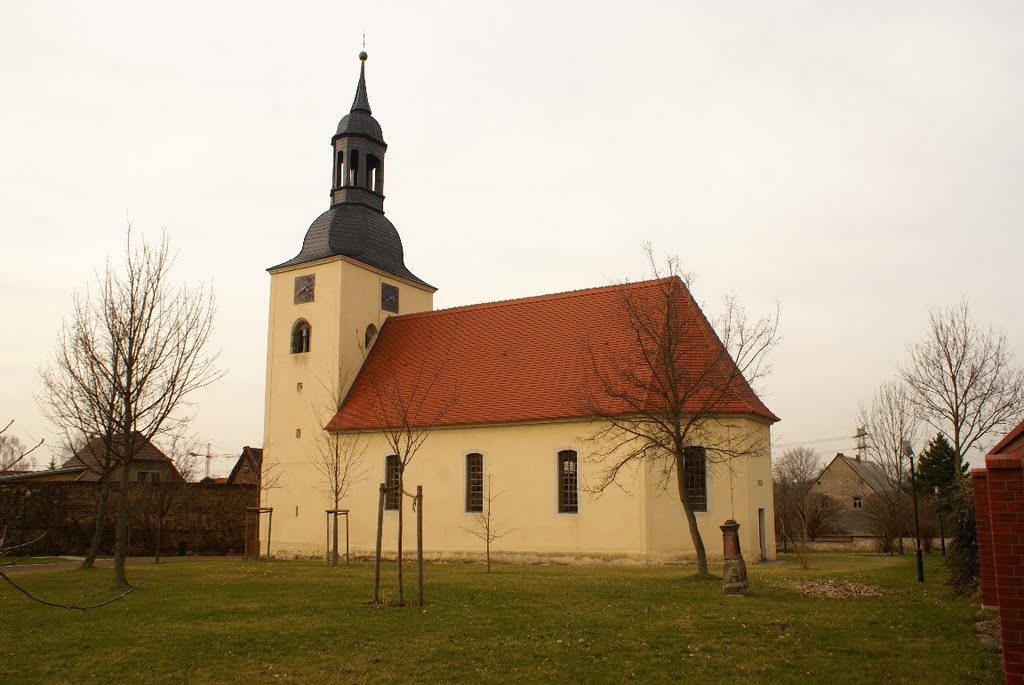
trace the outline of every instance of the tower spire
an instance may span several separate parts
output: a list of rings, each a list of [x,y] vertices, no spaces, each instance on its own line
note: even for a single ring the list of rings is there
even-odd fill
[[[368,56],[365,50],[360,52],[359,57],[361,61],[360,75],[354,100],[351,108],[351,112],[362,111],[372,115],[372,113],[368,100],[365,78],[365,64]]]

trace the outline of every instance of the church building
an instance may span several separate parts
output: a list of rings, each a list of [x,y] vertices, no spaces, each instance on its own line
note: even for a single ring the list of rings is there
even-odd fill
[[[685,491],[710,557],[721,557],[721,524],[728,519],[739,521],[742,548],[748,560],[775,558],[769,427],[778,420],[745,381],[682,281],[676,277],[436,310],[432,309],[435,287],[406,268],[400,234],[383,213],[386,142],[369,105],[363,52],[354,102],[333,137],[330,207],[309,226],[298,255],[269,269],[271,277],[265,412],[264,473],[274,486],[264,490],[262,506],[273,507],[271,555],[323,556],[326,542],[325,511],[334,507],[325,476],[316,464],[325,437],[345,442],[352,458],[350,486],[339,507],[349,510],[350,547],[355,553],[372,553],[376,539],[380,484],[394,485],[403,459],[405,491],[423,487],[423,544],[428,558],[480,557],[484,545],[473,533],[489,502],[493,527],[506,534],[493,544],[492,553],[520,559],[619,560],[653,563],[691,559],[695,553],[680,496]],[[688,435],[684,473],[676,473],[674,461],[648,452],[633,460],[619,430],[620,419],[649,411],[650,398],[634,401],[623,387],[646,377],[629,306],[654,303],[660,327],[676,321],[679,343],[672,346],[683,377],[700,379],[685,399],[684,410],[703,417]],[[395,552],[399,493],[392,487],[384,500],[384,551]],[[404,548],[414,550],[416,532],[407,499]]]

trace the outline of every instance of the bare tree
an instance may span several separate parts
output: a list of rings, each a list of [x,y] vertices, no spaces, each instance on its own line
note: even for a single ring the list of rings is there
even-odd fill
[[[809,489],[821,470],[819,457],[813,449],[806,447],[797,447],[786,451],[774,461],[772,469],[776,534],[782,539],[783,551],[787,551],[790,543],[795,544],[804,528],[798,518],[805,499],[809,496]]]
[[[114,472],[120,460],[117,441],[117,385],[114,379],[121,374],[120,340],[113,339],[121,333],[103,324],[104,306],[102,301],[94,301],[88,289],[84,295],[74,293],[71,313],[64,319],[54,351],[47,366],[40,371],[42,391],[36,400],[53,427],[66,451],[74,456],[86,449],[80,461],[100,478],[100,490],[92,541],[81,568],[92,568],[101,548]]]
[[[445,389],[443,397],[438,387],[447,366],[452,342],[455,337],[455,331],[445,340],[426,340],[426,352],[420,358],[421,362],[412,368],[376,367],[373,373],[363,373],[372,390],[384,438],[397,462],[397,476],[395,485],[390,485],[397,494],[397,565],[398,605],[404,605],[403,551],[404,509],[404,497],[416,498],[415,493],[405,491],[405,471],[429,436],[457,402],[459,393],[458,387]]]
[[[369,468],[362,460],[367,448],[359,433],[346,433],[323,430],[317,434],[310,457],[313,465],[322,477],[317,489],[333,504],[332,509],[336,511],[353,486],[369,477]],[[313,412],[318,426],[326,426],[341,409],[347,384],[344,377],[340,374],[333,382],[320,382],[327,395],[327,406],[313,406]],[[335,515],[332,532],[333,552],[330,557],[330,563],[337,566],[339,537],[337,519]]]
[[[156,521],[156,530],[154,544],[154,561],[159,565],[163,540],[164,524],[171,510],[187,494],[189,485],[196,477],[199,467],[195,441],[179,433],[171,436],[163,452],[171,459],[180,480],[163,480],[144,486],[148,492],[149,508]]]
[[[648,244],[645,249],[656,280],[642,287],[621,288],[620,321],[633,338],[629,349],[615,350],[592,343],[587,346],[593,371],[584,410],[599,422],[591,441],[597,446],[594,458],[602,469],[593,490],[601,492],[635,472],[641,464],[648,463],[659,469],[666,488],[673,473],[696,555],[698,576],[708,575],[707,556],[685,480],[688,461],[697,459],[729,469],[733,459],[769,454],[768,432],[752,429],[744,420],[734,420],[728,409],[737,403],[760,404],[752,388],[771,371],[766,358],[777,342],[778,312],[752,321],[734,296],[726,296],[723,310],[716,322],[717,336],[689,291],[692,277],[680,270],[678,258],[669,258],[665,267],[659,267]]]
[[[909,387],[900,380],[891,380],[882,384],[876,391],[870,405],[860,407],[858,421],[868,435],[867,457],[882,476],[881,481],[873,487],[875,491],[865,502],[865,510],[872,523],[872,529],[881,551],[890,552],[894,541],[899,552],[903,554],[903,535],[906,529],[907,515],[906,487],[910,476],[906,446],[917,442],[920,436],[920,425]]]
[[[484,510],[475,516],[473,526],[463,528],[468,532],[484,542],[486,559],[487,572],[491,573],[491,544],[507,535],[513,529],[499,529],[494,518],[493,503],[505,491],[495,492],[493,486],[493,475],[489,474],[487,480],[487,485],[484,496]]]
[[[959,466],[969,450],[994,431],[1012,426],[1024,416],[1024,370],[1015,364],[1012,349],[1008,346],[1005,334],[996,327],[979,325],[972,319],[968,302],[965,300],[956,306],[931,310],[929,317],[929,329],[925,339],[909,346],[909,360],[899,368],[902,377],[912,391],[911,398],[923,418],[949,438],[956,452]]]
[[[169,277],[174,260],[166,234],[157,245],[135,241],[129,224],[122,265],[108,260],[103,275],[97,277],[95,299],[78,297],[58,339],[57,350],[43,376],[45,396],[41,402],[59,429],[104,437],[105,452],[114,460],[108,478],[116,474],[118,486],[114,571],[116,585],[127,585],[126,570],[130,463],[146,443],[162,435],[180,430],[190,419],[188,397],[194,391],[215,381],[223,374],[214,367],[216,355],[205,352],[212,331],[215,311],[212,294],[204,287],[173,286]]]
[[[0,431],[0,473],[4,472],[33,463],[30,455],[43,444],[43,439],[30,448],[26,448],[15,434],[7,435],[7,432],[14,423],[12,418]]]

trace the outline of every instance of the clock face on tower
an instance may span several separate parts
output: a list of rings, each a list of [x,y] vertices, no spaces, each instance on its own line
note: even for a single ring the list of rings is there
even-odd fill
[[[388,284],[381,284],[381,309],[397,314],[399,310],[399,290],[396,286]]]
[[[301,276],[296,276],[294,283],[294,304],[306,303],[314,301],[315,274],[308,274]]]

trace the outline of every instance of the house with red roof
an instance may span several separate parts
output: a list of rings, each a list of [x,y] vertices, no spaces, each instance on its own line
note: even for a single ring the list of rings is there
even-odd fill
[[[711,557],[720,556],[719,527],[726,519],[737,519],[748,559],[775,557],[769,428],[777,419],[747,383],[683,282],[674,277],[437,310],[432,309],[434,288],[406,268],[401,238],[382,210],[386,142],[368,103],[364,53],[354,102],[332,138],[331,206],[309,226],[298,255],[269,269],[271,276],[263,469],[274,469],[281,478],[260,504],[274,508],[272,555],[323,555],[325,510],[331,507],[316,455],[325,434],[346,441],[363,477],[352,483],[340,506],[348,510],[352,550],[370,552],[375,545],[380,484],[389,485],[384,508],[384,547],[394,551],[399,495],[394,487],[402,459],[406,491],[422,485],[425,550],[438,557],[475,556],[483,550],[469,529],[484,510],[488,488],[501,493],[490,511],[496,526],[509,531],[495,551],[524,558],[619,559],[653,562],[692,559],[694,552],[680,498],[684,488]],[[652,391],[626,393],[622,388],[656,386],[649,353],[623,308],[637,302],[653,303],[654,323],[675,331],[670,366],[689,384],[680,410],[698,418],[687,438],[687,464],[680,475],[668,455],[652,454],[630,462],[609,480],[609,469],[629,447],[616,444],[610,427],[620,418],[665,412],[665,398]],[[416,449],[396,455],[395,435],[411,436]],[[415,526],[407,526],[406,549],[413,549]]]

